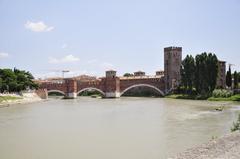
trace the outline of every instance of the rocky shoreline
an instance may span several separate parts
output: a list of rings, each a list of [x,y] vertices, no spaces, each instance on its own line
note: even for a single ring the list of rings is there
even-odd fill
[[[29,103],[38,102],[42,100],[36,93],[32,93],[33,92],[29,93],[23,93],[22,95],[14,94],[5,94],[1,96],[10,96],[19,98],[20,99],[12,100],[6,100],[0,103],[0,108],[2,107],[6,107],[11,105],[20,104],[25,104]]]
[[[198,146],[194,148],[189,149],[184,152],[179,154],[172,158],[168,158],[171,159],[239,159],[240,157],[240,132],[233,132],[235,133],[228,134],[220,138],[212,140],[209,142],[205,144]]]

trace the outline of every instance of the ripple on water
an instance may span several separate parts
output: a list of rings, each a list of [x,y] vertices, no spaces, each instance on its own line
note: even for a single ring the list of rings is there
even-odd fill
[[[203,118],[207,116],[213,115],[217,115],[223,112],[213,111],[203,111],[201,112],[192,113],[190,114],[191,113],[186,113],[179,116],[178,120],[182,121],[187,120],[191,120],[196,119]]]

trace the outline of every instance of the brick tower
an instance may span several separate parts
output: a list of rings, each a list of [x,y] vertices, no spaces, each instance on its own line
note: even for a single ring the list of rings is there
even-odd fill
[[[164,48],[164,68],[165,86],[165,90],[167,93],[170,89],[174,88],[173,89],[177,87],[180,83],[181,75],[180,76],[180,71],[182,59],[182,47],[166,47],[168,48]]]
[[[105,97],[108,98],[115,98],[120,97],[120,81],[119,77],[116,76],[116,71],[112,70],[108,70],[110,71],[106,71],[105,86]]]

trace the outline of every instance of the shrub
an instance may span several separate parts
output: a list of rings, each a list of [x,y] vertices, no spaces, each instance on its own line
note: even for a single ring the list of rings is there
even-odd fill
[[[216,98],[227,98],[232,96],[233,94],[233,92],[228,90],[222,89],[215,89],[212,94],[213,97]]]
[[[233,126],[231,129],[232,132],[236,131],[240,131],[240,115],[239,113],[238,119],[236,123],[234,121]]]

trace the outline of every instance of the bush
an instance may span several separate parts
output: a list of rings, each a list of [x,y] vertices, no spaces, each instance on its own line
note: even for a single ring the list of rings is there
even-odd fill
[[[236,131],[240,131],[240,115],[239,113],[238,119],[236,123],[234,121],[233,126],[231,129],[232,132]]]
[[[233,94],[233,92],[228,90],[222,89],[215,89],[212,94],[213,97],[216,98],[227,98],[232,96]]]

